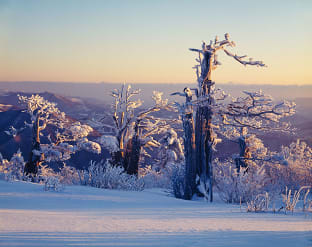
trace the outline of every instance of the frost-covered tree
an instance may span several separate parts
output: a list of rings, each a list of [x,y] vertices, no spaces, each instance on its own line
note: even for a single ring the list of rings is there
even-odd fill
[[[225,94],[214,88],[214,83],[211,76],[213,70],[222,64],[218,60],[217,53],[222,50],[229,56],[232,57],[241,64],[245,65],[266,66],[260,61],[254,61],[246,56],[239,56],[229,51],[228,47],[234,47],[235,43],[231,41],[228,34],[225,34],[225,39],[220,41],[217,36],[213,42],[212,39],[208,45],[204,42],[201,49],[189,49],[198,53],[197,63],[194,67],[197,76],[198,88],[193,89],[196,95],[196,100],[192,100],[192,94],[191,89],[185,88],[182,96],[186,96],[186,103],[183,108],[187,109],[181,114],[184,119],[185,142],[186,170],[186,186],[184,194],[184,199],[191,199],[194,193],[199,192],[211,201],[213,200],[213,195],[212,191],[213,183],[213,171],[212,167],[213,149],[218,140],[214,131],[213,120],[213,115],[217,108],[217,99],[224,99]],[[195,108],[195,114],[193,114],[193,108]]]
[[[181,140],[179,139],[177,134],[175,130],[171,128],[165,133],[164,133],[163,137],[159,140],[160,146],[158,154],[159,159],[158,166],[159,168],[163,169],[168,166],[172,164],[178,164],[183,162],[184,160],[184,154]]]
[[[261,131],[281,131],[285,132],[291,130],[289,123],[280,121],[285,117],[292,116],[295,112],[295,103],[284,100],[283,102],[277,103],[274,102],[271,96],[265,95],[262,91],[254,92],[250,92],[244,91],[245,97],[234,98],[231,103],[227,104],[223,107],[220,107],[218,111],[218,116],[221,116],[220,127],[218,131],[220,133],[227,138],[235,142],[239,145],[240,151],[239,156],[235,158],[236,166],[239,170],[240,167],[247,167],[250,160],[264,159],[269,160],[268,156],[265,158],[267,152],[264,147],[262,141],[256,138],[254,134],[249,134],[247,129]]]
[[[148,155],[147,149],[160,146],[160,143],[154,139],[154,136],[166,132],[170,126],[166,120],[164,119],[153,116],[152,113],[162,110],[173,110],[172,106],[167,101],[161,98],[163,93],[154,91],[152,97],[154,101],[154,105],[145,110],[139,111],[136,109],[143,105],[141,99],[134,99],[139,94],[140,90],[133,90],[130,85],[126,86],[122,84],[121,89],[116,89],[111,93],[114,98],[114,102],[112,106],[113,110],[113,126],[105,126],[110,129],[110,133],[103,135],[100,141],[102,145],[110,151],[112,159],[112,164],[123,167],[128,174],[137,174],[140,159],[143,154]]]
[[[90,126],[79,123],[65,117],[65,113],[60,111],[55,104],[48,101],[38,95],[33,95],[29,97],[19,95],[20,102],[26,106],[26,112],[30,115],[31,121],[30,123],[26,123],[26,125],[32,128],[31,152],[30,152],[29,157],[24,170],[26,175],[29,174],[37,174],[39,165],[44,161],[63,161],[69,159],[71,155],[77,151],[83,149],[97,153],[101,153],[101,148],[99,144],[88,140],[87,137],[93,130]],[[41,137],[46,134],[47,143],[41,143]],[[50,131],[48,131],[44,132],[48,127]]]

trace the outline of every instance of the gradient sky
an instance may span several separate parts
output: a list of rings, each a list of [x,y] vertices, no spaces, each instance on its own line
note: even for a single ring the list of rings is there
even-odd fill
[[[228,32],[237,45],[232,51],[237,54],[248,55],[267,64],[268,68],[245,67],[220,52],[219,59],[223,65],[213,72],[213,79],[217,82],[292,84],[312,84],[312,0],[238,1],[159,1],[125,1],[117,0],[107,1],[53,0],[49,1],[15,0],[0,0],[0,81],[59,81],[82,82],[171,82],[175,83],[193,82],[197,79],[192,68],[196,54],[188,51],[188,48],[200,48],[202,40],[208,41],[216,35],[223,37],[224,33]]]

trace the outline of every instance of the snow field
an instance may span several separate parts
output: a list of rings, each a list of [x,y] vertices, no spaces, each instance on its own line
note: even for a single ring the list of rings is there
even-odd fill
[[[226,204],[222,202],[207,203],[202,201],[187,201],[176,199],[157,189],[142,191],[143,192],[106,190],[82,186],[67,186],[63,192],[45,192],[42,185],[22,182],[9,183],[4,181],[0,181],[0,246],[145,246],[285,246],[312,246],[312,216],[297,212],[292,215],[265,213],[247,213],[237,205]]]

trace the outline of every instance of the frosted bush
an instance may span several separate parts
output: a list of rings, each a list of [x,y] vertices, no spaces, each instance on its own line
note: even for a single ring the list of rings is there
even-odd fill
[[[38,173],[39,181],[42,180],[40,181],[45,181],[49,178],[47,177],[53,177],[57,176],[57,175],[52,168],[51,168],[47,165],[40,165],[39,168]]]
[[[312,212],[312,199],[308,197],[310,195],[310,191],[311,187],[310,187],[308,188],[307,189],[307,190],[304,196],[303,203],[303,211],[308,212]]]
[[[283,146],[280,154],[277,155],[284,156],[285,162],[280,164],[272,164],[266,167],[266,169],[272,185],[270,189],[279,192],[279,193],[283,192],[286,186],[293,191],[298,190],[303,186],[312,185],[312,149],[304,142],[299,141],[293,142],[287,147]]]
[[[64,188],[64,187],[60,182],[59,178],[57,177],[51,176],[47,178],[45,182],[44,190],[47,191],[56,191],[58,192],[63,190]]]
[[[79,176],[77,170],[73,167],[67,166],[64,162],[62,168],[60,168],[59,172],[55,172],[52,168],[48,167],[48,165],[40,165],[39,169],[38,174],[39,175],[34,178],[34,182],[45,183],[51,178],[49,177],[58,178],[60,184],[65,185],[75,185],[80,184],[80,181]]]
[[[64,163],[62,168],[60,170],[58,174],[59,178],[61,183],[65,185],[77,185],[80,183],[79,174],[78,176],[78,171],[73,167],[68,166]]]
[[[144,188],[170,188],[170,170],[167,168],[157,171],[153,169],[152,168],[151,166],[147,166],[143,168],[140,168],[139,171],[139,175],[140,179],[144,182]]]
[[[266,191],[265,193],[257,195],[255,198],[248,202],[247,203],[247,212],[261,212],[266,211],[268,210],[270,198],[268,193]]]
[[[138,191],[143,190],[144,186],[144,182],[136,177],[137,176],[127,174],[122,167],[118,166],[113,166],[109,161],[97,163],[91,161],[89,166],[88,171],[80,172],[80,178],[83,184],[89,185],[94,187],[108,189],[132,190]]]
[[[171,174],[170,178],[171,182],[171,190],[173,195],[177,198],[184,198],[185,179],[185,165],[183,164],[179,164],[181,165],[175,165],[171,166]]]
[[[249,166],[247,172],[247,168],[242,167],[238,170],[233,163],[229,162],[221,162],[215,159],[215,172],[214,170],[215,178],[215,183],[218,190],[220,196],[225,202],[232,203],[246,202],[251,200],[257,195],[262,192],[267,181],[267,178],[265,173],[264,166],[258,167],[257,165]]]
[[[89,170],[77,170],[79,178],[80,184],[83,185],[90,185],[89,181],[90,179]]]
[[[303,205],[303,211],[305,211],[307,206],[308,204],[308,209],[310,207],[307,202],[307,197],[311,188],[311,186],[302,186],[297,192],[297,190],[293,192],[292,191],[290,188],[289,190],[286,186],[285,192],[286,193],[282,194],[283,206],[279,209],[285,209],[285,215],[287,211],[289,211],[293,212],[300,199],[301,193],[303,190],[307,190],[304,196]]]
[[[22,180],[23,179],[23,175],[24,167],[25,163],[21,152],[18,149],[17,153],[15,153],[9,161],[5,159],[4,160],[1,154],[0,165],[0,173],[4,174],[4,179],[8,181],[18,180]]]

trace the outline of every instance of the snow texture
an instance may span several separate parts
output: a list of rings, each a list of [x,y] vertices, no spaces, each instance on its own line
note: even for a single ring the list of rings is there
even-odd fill
[[[312,226],[311,215],[306,216],[300,212],[296,212],[292,215],[265,213],[246,213],[244,208],[240,211],[239,206],[232,205],[216,202],[208,204],[202,201],[185,201],[173,198],[160,190],[134,191],[113,191],[81,186],[67,186],[63,192],[44,191],[43,185],[20,182],[9,183],[0,180],[0,246],[120,246],[225,246],[281,246],[285,247],[296,246],[312,246]]]

